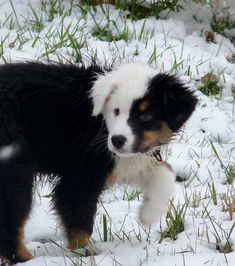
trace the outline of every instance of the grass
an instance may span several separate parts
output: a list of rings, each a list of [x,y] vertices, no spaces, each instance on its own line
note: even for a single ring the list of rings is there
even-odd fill
[[[200,91],[207,96],[214,96],[220,94],[222,90],[222,87],[218,85],[219,79],[220,78],[216,75],[212,73],[209,73],[202,77],[201,81],[203,85],[200,87],[199,88]]]
[[[170,205],[169,209],[167,213],[166,220],[167,228],[163,231],[161,232],[161,236],[159,242],[160,243],[162,243],[163,239],[168,238],[172,238],[170,239],[175,240],[178,238],[178,234],[182,233],[184,230],[184,220],[186,213],[187,208],[188,206],[188,202],[186,202],[181,206],[179,205],[175,206],[173,202],[174,201],[170,201]]]
[[[200,206],[202,199],[202,197],[201,192],[196,191],[194,192],[193,193],[193,194],[191,206],[193,208],[198,208]]]
[[[234,194],[230,195],[224,194],[221,196],[222,205],[223,207],[223,211],[225,211],[228,215],[228,219],[231,221],[233,221],[234,217],[235,205],[235,196]]]
[[[105,214],[103,214],[103,241],[106,242],[108,241],[108,229],[107,222],[107,218]]]
[[[156,2],[152,2],[148,4],[145,3],[145,1],[121,1],[117,0],[114,4],[116,8],[122,10],[120,11],[125,11],[127,18],[129,18],[133,20],[137,20],[150,17],[152,16],[156,18],[160,18],[160,14],[161,12],[166,10],[171,11],[178,11],[184,8],[181,5],[179,0],[161,0]],[[92,1],[86,1],[88,5],[92,5]]]
[[[120,34],[115,35],[109,30],[105,28],[100,28],[99,26],[94,28],[93,27],[92,34],[93,36],[102,41],[110,42],[124,40],[126,43],[128,40],[128,32],[118,33]]]
[[[163,1],[158,1],[149,5],[145,5],[144,2],[140,3],[125,3],[127,4],[121,8],[125,8],[124,9],[129,11],[129,13],[128,17],[134,20],[142,19],[148,17],[153,16],[157,18],[160,18],[160,13],[164,10],[174,11],[178,11],[183,8],[180,4],[178,0],[165,0]]]
[[[229,184],[233,184],[233,182],[235,178],[235,164],[231,163],[225,164],[222,159],[219,155],[217,150],[215,146],[211,140],[210,142],[211,146],[214,153],[216,157],[220,163],[221,168],[224,172],[226,176],[226,182]]]
[[[229,30],[234,28],[235,26],[235,21],[231,19],[230,15],[228,15],[218,16],[214,14],[211,19],[211,28],[216,32],[223,35],[226,35],[226,31],[227,29]]]
[[[30,3],[29,4],[31,11],[32,16],[31,17],[27,19],[27,23],[31,26],[32,30],[38,33],[39,33],[43,30],[44,26],[42,15],[41,13],[37,14],[39,13],[34,9]]]
[[[235,226],[235,222],[234,221],[229,231],[223,229],[223,228],[213,217],[212,218],[210,214],[206,209],[207,216],[209,220],[211,226],[210,229],[209,229],[214,237],[213,243],[215,244],[215,248],[221,253],[223,253],[225,254],[233,252],[234,249],[233,248],[234,245],[232,239],[231,240],[231,235],[233,231]],[[211,241],[209,234],[207,232],[207,237],[208,243],[211,243],[212,239]]]
[[[233,96],[235,99],[235,88],[234,86],[231,90]]]
[[[125,187],[123,196],[123,200],[131,201],[138,200],[139,202],[140,198],[140,194],[142,194],[142,192],[141,192],[137,189],[128,189],[128,187]]]
[[[210,191],[210,197],[212,201],[215,206],[218,205],[217,193],[214,181],[213,182],[213,178],[212,180],[209,184],[208,182],[209,193]]]

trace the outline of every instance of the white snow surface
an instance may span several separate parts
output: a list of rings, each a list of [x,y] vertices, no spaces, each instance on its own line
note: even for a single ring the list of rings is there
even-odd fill
[[[50,187],[46,185],[36,190],[34,208],[25,229],[25,242],[28,249],[35,255],[35,259],[19,265],[35,266],[74,265],[100,265],[104,266],[119,265],[129,266],[144,265],[178,266],[183,265],[197,266],[202,265],[235,265],[235,251],[225,254],[216,250],[216,234],[213,226],[218,227],[217,232],[221,237],[222,245],[226,235],[234,224],[234,218],[229,219],[228,212],[224,211],[222,198],[224,194],[235,199],[234,182],[228,184],[225,171],[215,153],[213,146],[225,166],[235,166],[235,102],[231,91],[235,86],[235,64],[230,59],[235,52],[235,47],[229,39],[219,34],[214,33],[214,42],[206,42],[204,31],[211,31],[210,22],[213,10],[208,6],[197,4],[190,1],[181,1],[184,9],[177,12],[162,12],[162,19],[157,20],[153,17],[136,21],[126,20],[124,14],[110,5],[104,5],[103,9],[99,7],[84,14],[81,8],[74,4],[70,14],[62,18],[58,12],[50,22],[39,0],[17,0],[6,1],[0,0],[0,63],[8,61],[14,62],[30,60],[37,60],[45,62],[48,58],[54,61],[76,61],[74,50],[65,43],[60,44],[60,35],[64,34],[61,30],[69,27],[70,32],[81,46],[81,53],[87,64],[91,55],[95,54],[101,64],[115,60],[116,64],[126,62],[147,62],[160,71],[168,71],[176,73],[196,91],[204,74],[212,72],[219,76],[219,83],[223,88],[221,95],[208,97],[197,91],[200,100],[196,110],[185,126],[183,131],[166,148],[163,153],[164,158],[170,163],[178,175],[186,179],[186,182],[176,182],[173,200],[175,206],[182,206],[188,199],[188,205],[185,216],[185,230],[174,240],[167,238],[160,243],[160,232],[166,228],[166,216],[162,217],[160,222],[145,230],[138,221],[138,210],[141,203],[142,194],[132,200],[128,196],[135,192],[135,188],[116,185],[103,193],[98,206],[92,242],[99,255],[79,258],[66,250],[66,242],[59,220],[51,209],[50,200]],[[92,35],[92,30],[98,25],[102,27],[108,25],[104,10],[108,11],[111,22],[109,28],[112,34],[116,35],[123,32],[124,26],[128,27],[128,42],[123,40],[108,42]],[[108,223],[108,241],[103,243],[103,215],[106,215]],[[33,30],[35,19],[34,10],[44,26],[39,32]],[[217,195],[217,206],[213,202],[210,190],[214,184]],[[201,196],[197,206],[193,208],[193,200],[197,194]],[[229,241],[235,244],[235,231],[232,231]],[[65,8],[70,9],[70,1],[62,1]],[[45,1],[44,8],[49,9],[49,1]],[[229,11],[234,14],[234,10]]]

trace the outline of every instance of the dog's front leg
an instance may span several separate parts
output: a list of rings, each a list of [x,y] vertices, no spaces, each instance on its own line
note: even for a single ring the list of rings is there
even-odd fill
[[[161,163],[157,163],[155,167],[151,168],[148,178],[143,182],[142,187],[144,195],[143,203],[140,210],[139,218],[142,224],[146,227],[157,221],[158,218],[167,210],[168,202],[173,192],[175,179],[175,174],[171,167],[167,163],[163,162]]]

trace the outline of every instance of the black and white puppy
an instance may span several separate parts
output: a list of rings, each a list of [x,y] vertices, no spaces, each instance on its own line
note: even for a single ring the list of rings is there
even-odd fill
[[[74,249],[88,245],[93,226],[93,221],[99,196],[104,188],[115,180],[140,185],[144,193],[144,200],[140,212],[140,220],[146,226],[155,221],[166,208],[174,184],[175,174],[166,163],[158,163],[152,154],[157,147],[169,142],[173,134],[179,130],[194,110],[197,100],[192,91],[172,74],[159,73],[145,64],[127,64],[107,71],[95,65],[89,67],[68,65],[48,65],[40,63],[18,63],[0,66],[0,257],[13,262],[25,261],[32,258],[23,243],[24,225],[31,208],[33,186],[36,174],[47,174],[53,186],[53,203],[65,229],[69,248]]]

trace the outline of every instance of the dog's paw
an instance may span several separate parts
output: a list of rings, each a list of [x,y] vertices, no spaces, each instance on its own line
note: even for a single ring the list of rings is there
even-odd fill
[[[167,207],[168,206],[158,206],[158,202],[155,200],[147,200],[145,199],[142,206],[141,206],[139,215],[139,219],[141,223],[144,227],[147,227],[156,222],[157,222],[161,215],[166,211]]]

